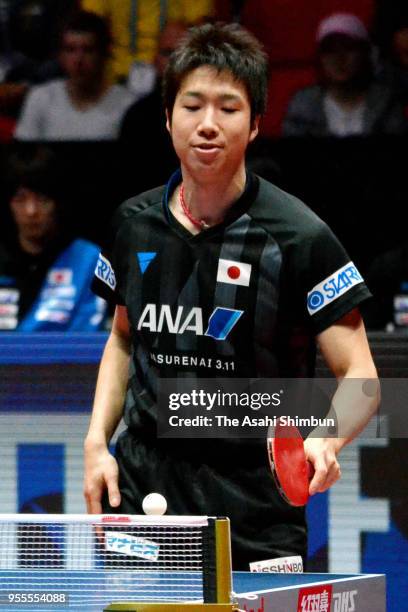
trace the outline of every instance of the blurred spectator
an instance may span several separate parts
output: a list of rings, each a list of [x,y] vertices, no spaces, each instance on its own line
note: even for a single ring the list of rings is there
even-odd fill
[[[53,78],[61,76],[62,72],[55,57],[55,42],[59,25],[59,19],[65,14],[73,4],[74,0],[18,0],[13,2],[9,0],[0,0],[0,111],[3,121],[7,117],[16,119],[25,95],[30,85],[39,84]]]
[[[80,239],[74,239],[68,233],[64,222],[60,183],[53,153],[46,148],[30,146],[12,154],[9,163],[9,178],[10,211],[15,231],[10,232],[0,243],[0,330],[35,331],[93,331],[101,328],[106,310],[106,304],[91,293],[89,286],[98,258],[99,248],[90,242]]]
[[[330,16],[321,22],[317,30],[318,58],[321,84],[300,90],[291,101],[284,121],[283,132],[284,136],[325,136],[332,135],[340,137],[347,136],[377,134],[398,134],[405,131],[407,126],[402,106],[391,87],[375,79],[372,58],[372,49],[367,30],[361,20],[354,15],[338,13]]]
[[[406,114],[408,114],[408,16],[396,26],[395,30],[391,33],[389,43],[384,50],[384,67],[382,75],[389,84],[391,86],[395,88],[404,105]]]
[[[33,88],[27,96],[16,128],[15,137],[20,140],[30,141],[71,140],[112,140],[117,137],[121,120],[134,98],[125,87],[118,85],[111,86],[107,83],[105,70],[110,48],[110,37],[108,25],[104,19],[92,13],[81,11],[76,14],[65,24],[62,34],[59,61],[66,75],[66,79],[57,79]]]
[[[380,0],[376,0],[376,9],[373,27],[376,44],[380,47],[383,52],[387,52],[390,48],[393,35],[396,31],[407,24],[408,16],[408,3],[404,0]]]
[[[113,37],[112,60],[110,67],[111,78],[116,82],[127,82],[128,86],[139,99],[151,91],[154,85],[155,75],[153,65],[157,52],[159,36],[160,32],[168,21],[184,21],[190,23],[196,23],[209,17],[213,14],[213,0],[136,0],[81,0],[82,7],[87,10],[93,11],[108,19],[111,27]]]
[[[375,0],[215,0],[216,19],[225,21],[236,20],[253,33],[264,46],[269,58],[270,73],[268,87],[268,105],[260,126],[260,136],[268,138],[282,136],[282,125],[289,101],[298,90],[316,84],[315,53],[316,49],[315,32],[321,20],[331,14],[338,12],[351,12],[361,18],[366,25],[372,24]]]
[[[370,329],[391,329],[395,327],[408,329],[408,241],[398,247],[388,251],[376,257],[369,268],[365,276],[368,285],[374,297],[364,305],[363,313],[366,326]]]
[[[242,15],[246,0],[215,0],[214,5],[214,16],[216,21],[230,22],[234,22],[238,23],[242,22]],[[259,36],[256,37],[260,40],[262,39]],[[261,44],[265,44],[263,40]],[[247,24],[244,25],[247,27]]]
[[[127,145],[128,152],[143,139],[143,154],[138,162],[138,190],[143,191],[167,180],[169,176],[179,165],[178,159],[174,151],[166,126],[165,114],[162,102],[161,83],[165,68],[169,57],[186,31],[187,27],[182,21],[168,23],[164,28],[160,36],[157,55],[155,60],[156,74],[155,87],[151,93],[131,106],[126,114],[121,127],[121,142]],[[160,152],[160,164],[158,164],[158,152]]]

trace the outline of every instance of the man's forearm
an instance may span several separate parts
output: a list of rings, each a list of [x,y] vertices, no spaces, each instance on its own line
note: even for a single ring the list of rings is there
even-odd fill
[[[129,358],[130,353],[129,342],[125,337],[115,333],[111,333],[107,342],[100,365],[91,421],[85,445],[108,444],[121,418],[128,380]]]
[[[366,426],[378,408],[380,397],[380,385],[375,370],[366,372],[358,371],[353,372],[344,377],[339,383],[338,387],[332,399],[330,410],[326,418],[334,418],[337,423],[337,430],[336,434],[338,451],[344,446],[353,440]],[[319,427],[312,432],[313,437],[330,437],[326,429]]]

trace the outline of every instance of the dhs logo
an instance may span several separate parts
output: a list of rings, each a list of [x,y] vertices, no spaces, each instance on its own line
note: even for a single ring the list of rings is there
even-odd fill
[[[307,307],[310,315],[314,314],[349,291],[353,287],[363,282],[364,280],[352,262],[350,262],[338,270],[332,275],[324,280],[313,288],[308,294],[307,299]]]
[[[351,591],[344,591],[340,593],[333,594],[333,612],[355,612],[357,608],[356,605],[356,599],[358,592],[356,589]]]

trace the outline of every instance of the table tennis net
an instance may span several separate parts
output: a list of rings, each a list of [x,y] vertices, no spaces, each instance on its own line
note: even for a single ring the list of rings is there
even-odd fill
[[[118,589],[122,598],[140,601],[178,601],[205,600],[205,571],[214,556],[208,551],[211,547],[211,530],[212,520],[205,517],[133,517],[74,515],[15,515],[8,517],[0,517],[0,594],[15,589],[49,591],[48,579],[52,575],[52,588],[58,591],[78,591],[83,599],[85,594]],[[112,591],[107,598],[112,601]]]

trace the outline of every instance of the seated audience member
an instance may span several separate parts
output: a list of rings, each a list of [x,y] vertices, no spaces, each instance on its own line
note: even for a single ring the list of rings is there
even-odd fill
[[[324,19],[320,24],[317,32],[318,60],[320,75],[320,84],[300,90],[292,99],[288,108],[283,127],[283,135],[288,136],[312,136],[316,137],[333,135],[339,137],[376,134],[399,134],[408,128],[402,105],[391,87],[375,79],[372,61],[372,49],[368,33],[363,23],[355,15],[338,13]]]
[[[11,155],[9,163],[10,211],[15,231],[0,240],[0,330],[35,331],[94,331],[102,328],[106,309],[106,303],[93,295],[89,287],[100,251],[97,246],[85,240],[72,238],[67,231],[62,219],[63,210],[55,158],[52,152],[42,147],[29,148]]]
[[[170,174],[178,167],[179,163],[174,151],[169,134],[166,128],[165,114],[162,101],[161,80],[170,55],[174,50],[186,31],[187,27],[183,22],[169,22],[164,28],[160,36],[158,50],[155,62],[156,72],[156,81],[154,89],[151,93],[131,106],[126,114],[121,127],[120,139],[129,149],[143,141],[143,154],[138,161],[138,187],[140,191],[154,187],[157,183],[166,182]],[[160,155],[160,164],[158,164],[158,155]],[[132,159],[131,163],[134,168],[134,160]]]
[[[109,56],[110,38],[108,26],[104,19],[95,14],[82,11],[76,14],[63,27],[59,57],[60,63],[66,75],[65,79],[56,79],[32,89],[25,100],[15,133],[16,139],[27,141],[94,140],[111,140],[116,139],[124,113],[133,101],[133,95],[122,85],[108,85],[106,78],[106,63]]]
[[[376,257],[369,268],[366,274],[367,283],[373,295],[373,299],[368,301],[363,307],[362,311],[366,325],[370,329],[391,329],[395,327],[408,329],[408,243],[405,243]]]
[[[385,78],[397,92],[404,105],[406,114],[408,113],[408,15],[395,29],[391,34],[388,48],[386,53],[387,57],[385,61],[383,74]]]
[[[52,3],[42,0],[20,0],[16,2],[6,0],[2,5],[0,12],[0,112],[16,117],[24,97],[30,85],[38,84],[61,75],[61,70],[55,57],[55,37],[54,33],[57,29],[61,13],[65,15],[74,0],[57,0]]]
[[[83,9],[95,12],[108,20],[112,33],[112,53],[108,68],[111,81],[126,83],[138,100],[152,91],[155,79],[154,62],[157,53],[159,36],[165,24],[171,21],[185,21],[189,23],[197,23],[213,15],[214,7],[214,0],[136,0],[87,0],[80,0]]]

